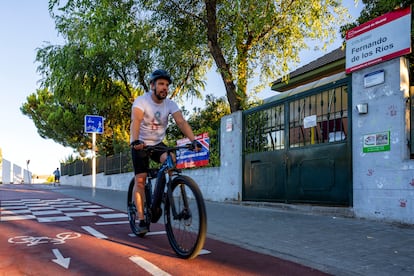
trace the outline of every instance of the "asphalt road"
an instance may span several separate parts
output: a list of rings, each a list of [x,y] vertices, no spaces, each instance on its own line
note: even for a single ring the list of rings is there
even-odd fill
[[[350,217],[349,208],[275,204],[247,202],[237,203],[228,203],[206,202],[208,218],[208,238],[256,252],[294,262],[334,275],[384,275],[414,276],[414,225],[405,225]],[[125,210],[125,201],[126,196],[124,192],[104,190],[98,190],[94,192],[86,188],[58,187],[59,191],[69,196],[75,196],[116,208],[120,210]]]
[[[149,235],[142,239],[132,235],[128,225],[125,211],[126,201],[126,193],[117,191],[99,190],[93,191],[88,189],[65,186],[54,187],[49,185],[0,185],[0,275],[130,275],[134,274],[143,275],[328,275],[319,270],[273,256],[258,248],[256,240],[264,238],[259,230],[253,233],[250,229],[262,226],[247,223],[257,223],[247,216],[246,221],[247,228],[240,227],[240,219],[246,209],[239,206],[207,203],[208,221],[208,236],[203,251],[195,260],[183,260],[178,258],[169,246],[162,223],[153,224]],[[237,220],[237,224],[229,225],[233,220]]]

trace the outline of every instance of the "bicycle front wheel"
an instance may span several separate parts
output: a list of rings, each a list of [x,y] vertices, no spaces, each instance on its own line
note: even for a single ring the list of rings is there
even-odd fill
[[[207,218],[205,204],[200,190],[197,184],[189,177],[181,175],[173,178],[171,185],[171,195],[166,197],[164,217],[165,221],[166,230],[169,242],[171,246],[178,256],[185,259],[191,259],[196,257],[204,245],[207,229]]]

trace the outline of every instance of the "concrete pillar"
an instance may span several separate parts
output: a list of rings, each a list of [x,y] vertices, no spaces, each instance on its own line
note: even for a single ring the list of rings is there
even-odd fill
[[[404,58],[398,58],[352,73],[352,111],[353,121],[352,125],[353,161],[353,183],[354,211],[357,216],[375,219],[414,223],[414,161],[410,159],[408,142],[409,138],[409,104],[408,100],[409,94],[408,61]],[[361,104],[367,104],[367,113],[359,112],[357,106]],[[370,86],[373,75],[376,82],[380,82],[383,76],[383,82]],[[389,139],[389,149],[382,146],[388,142],[383,139]]]

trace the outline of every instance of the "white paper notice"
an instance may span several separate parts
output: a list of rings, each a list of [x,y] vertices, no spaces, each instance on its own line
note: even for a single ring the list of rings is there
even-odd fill
[[[316,115],[310,115],[312,116],[308,116],[304,118],[304,128],[308,128],[316,126]]]

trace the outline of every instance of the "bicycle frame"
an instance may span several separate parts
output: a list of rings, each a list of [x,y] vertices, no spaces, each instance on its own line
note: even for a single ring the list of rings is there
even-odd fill
[[[152,213],[155,214],[157,213],[157,210],[165,200],[163,197],[164,195],[166,184],[167,186],[167,195],[171,203],[174,203],[174,199],[172,195],[171,187],[170,187],[173,174],[170,173],[175,172],[175,175],[179,175],[181,171],[175,170],[175,165],[171,153],[174,149],[175,150],[180,148],[175,148],[167,151],[167,157],[160,167],[157,174],[155,187],[153,195],[150,201],[151,203],[150,208]],[[175,206],[175,204],[171,204],[172,208],[173,217],[175,219],[179,218]],[[169,175],[167,182],[165,175]],[[188,206],[188,202],[185,202],[185,206]]]

